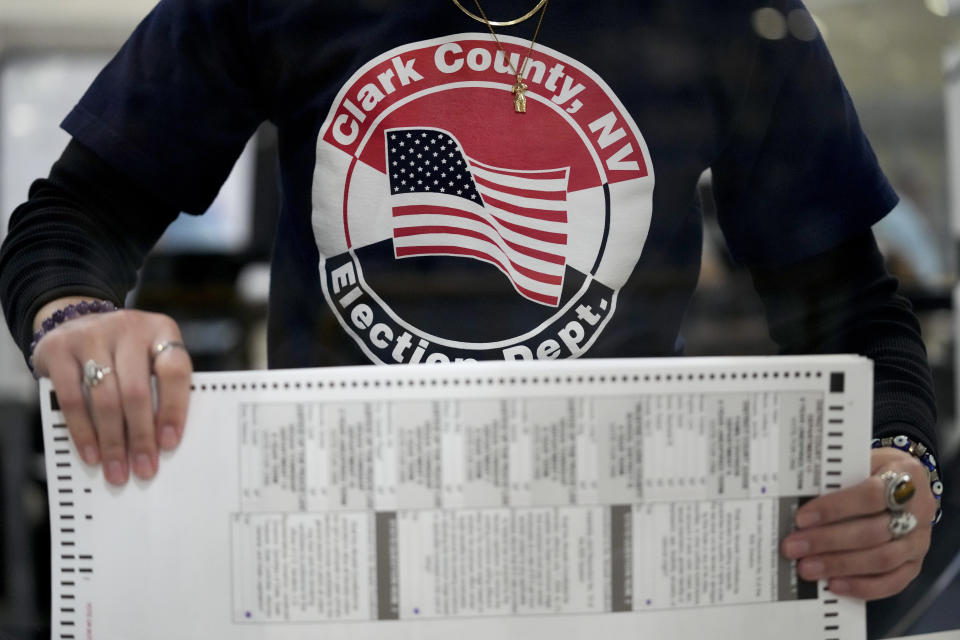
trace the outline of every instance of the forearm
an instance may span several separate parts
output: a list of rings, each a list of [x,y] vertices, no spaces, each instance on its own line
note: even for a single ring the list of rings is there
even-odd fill
[[[931,375],[918,322],[908,301],[897,293],[897,280],[887,273],[872,235],[867,233],[805,263],[774,269],[753,269],[754,282],[766,305],[770,334],[784,353],[857,353],[873,359],[875,367],[874,433],[877,437],[902,433],[936,450],[936,412]]]
[[[37,320],[42,319],[74,298],[109,300],[119,306],[135,282],[137,272],[150,248],[166,226],[177,214],[177,209],[159,201],[78,145],[72,143],[53,167],[49,178],[36,181],[31,188],[29,200],[19,207],[11,218],[9,232],[0,251],[0,293],[8,325],[23,353],[27,356]]]

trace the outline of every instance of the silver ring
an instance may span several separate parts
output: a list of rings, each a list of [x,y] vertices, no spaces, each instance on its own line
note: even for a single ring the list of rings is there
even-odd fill
[[[151,349],[151,355],[154,360],[162,353],[168,350],[178,348],[186,350],[186,346],[183,342],[177,341],[163,341],[155,344]]]
[[[893,512],[904,511],[904,505],[913,497],[916,492],[916,488],[909,474],[892,471],[886,471],[879,476],[884,483],[884,498],[887,509]]]
[[[83,366],[83,385],[88,388],[92,388],[98,386],[107,374],[111,373],[112,369],[108,366],[100,366],[92,359],[88,359]]]
[[[913,514],[907,511],[891,512],[891,518],[888,527],[889,532],[894,540],[901,538],[911,532],[917,526],[917,519]]]

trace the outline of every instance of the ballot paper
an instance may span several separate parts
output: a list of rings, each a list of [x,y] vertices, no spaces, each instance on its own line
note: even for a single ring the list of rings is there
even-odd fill
[[[796,508],[813,497],[857,482],[868,476],[873,364],[855,355],[807,357],[628,359],[335,368],[194,374],[186,432],[177,451],[162,454],[158,477],[113,488],[76,454],[49,382],[42,382],[41,396],[52,527],[52,638],[97,640],[240,639],[500,639],[691,638],[861,640],[866,637],[863,603],[831,594],[824,585],[803,581],[777,545],[791,529]]]

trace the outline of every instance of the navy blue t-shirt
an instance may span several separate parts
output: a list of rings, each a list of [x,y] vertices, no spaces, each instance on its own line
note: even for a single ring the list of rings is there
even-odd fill
[[[266,119],[278,126],[283,197],[272,266],[269,345],[271,366],[536,358],[673,355],[684,310],[698,277],[702,236],[696,185],[704,170],[711,169],[720,222],[733,257],[749,266],[779,266],[810,258],[864,231],[897,202],[865,138],[845,88],[806,10],[796,1],[553,1],[529,57],[535,19],[498,31],[499,41],[449,1],[320,2],[312,0],[163,0],[145,20],[63,123],[68,132],[129,178],[188,212],[207,208],[251,134]],[[755,31],[759,9],[774,10],[793,28],[774,40]],[[487,0],[482,4],[492,20],[514,16],[514,1]],[[526,91],[516,88],[519,69]]]

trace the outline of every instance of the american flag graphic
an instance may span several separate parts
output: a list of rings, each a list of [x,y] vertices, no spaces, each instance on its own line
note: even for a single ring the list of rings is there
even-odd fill
[[[469,157],[453,135],[443,130],[420,128],[402,128],[385,131],[387,168],[391,193],[394,250],[397,258],[432,255],[469,257],[487,262],[497,267],[508,277],[516,291],[529,300],[548,306],[557,306],[562,292],[566,261],[567,191],[569,168],[538,170],[517,170],[494,167]]]

